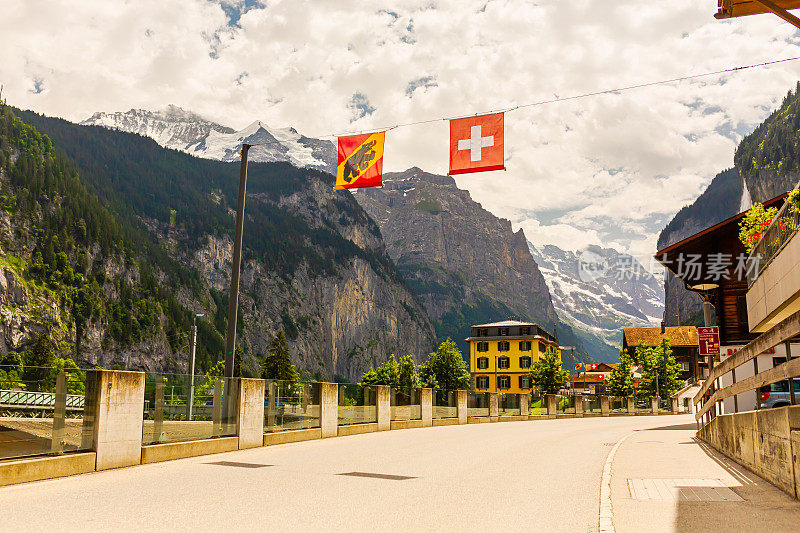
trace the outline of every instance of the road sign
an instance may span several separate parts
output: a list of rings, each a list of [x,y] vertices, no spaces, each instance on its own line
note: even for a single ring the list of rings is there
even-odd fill
[[[715,326],[713,327],[698,327],[699,343],[699,356],[705,356],[720,355],[720,347],[719,328]]]

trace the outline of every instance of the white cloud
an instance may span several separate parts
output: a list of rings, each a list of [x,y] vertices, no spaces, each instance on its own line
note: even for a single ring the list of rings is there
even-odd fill
[[[715,3],[680,0],[649,2],[630,0],[539,0],[445,0],[363,1],[143,0],[134,1],[5,0],[0,9],[0,81],[11,104],[80,121],[94,112],[178,105],[239,129],[257,118],[276,126],[292,125],[309,136],[339,133],[488,110],[798,55],[800,41],[794,28],[769,15],[720,22],[713,19]],[[457,177],[458,184],[494,213],[512,220],[534,242],[577,248],[594,243],[615,246],[640,256],[653,253],[658,231],[675,212],[695,198],[716,173],[730,166],[740,137],[765,118],[800,77],[800,63],[786,63],[772,67],[518,110],[506,116],[507,171]],[[447,123],[439,122],[392,130],[387,137],[386,169],[399,170],[415,165],[439,173],[447,172]],[[236,25],[229,24],[232,7],[239,16]]]

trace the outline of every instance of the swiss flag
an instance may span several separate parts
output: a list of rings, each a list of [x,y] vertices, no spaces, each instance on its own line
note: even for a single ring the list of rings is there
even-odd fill
[[[450,175],[495,170],[504,170],[504,113],[487,115],[450,120]]]

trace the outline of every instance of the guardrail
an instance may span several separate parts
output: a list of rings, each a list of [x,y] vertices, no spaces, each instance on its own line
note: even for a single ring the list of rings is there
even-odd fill
[[[760,371],[757,367],[757,357],[764,352],[790,340],[800,334],[800,311],[798,311],[755,339],[729,358],[710,369],[709,376],[693,399],[695,405],[702,404],[697,410],[695,416],[697,420],[705,417],[717,403],[727,398],[751,391],[757,394],[760,387],[788,379],[800,376],[800,358],[789,360],[773,368]],[[752,361],[754,365],[754,375],[750,377],[737,382],[735,378],[735,370],[739,367]],[[717,389],[709,396],[709,392],[715,381],[728,373],[732,373],[733,383],[726,387]],[[757,396],[756,405],[758,406],[760,400]]]
[[[25,391],[19,390],[0,390],[0,408],[11,408],[18,409],[23,408],[38,409],[45,408],[49,409],[54,407],[56,403],[56,393],[48,392]],[[66,408],[79,410],[84,408],[85,399],[84,395],[68,395],[66,397]]]

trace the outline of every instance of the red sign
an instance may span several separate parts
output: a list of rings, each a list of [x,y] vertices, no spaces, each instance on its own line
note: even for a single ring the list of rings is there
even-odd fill
[[[601,374],[598,376],[600,380],[605,380],[605,375],[603,374]]]
[[[580,363],[575,363],[575,369],[576,371],[580,371],[582,368],[582,364]]]
[[[598,364],[596,363],[591,363],[589,366],[589,370],[592,371],[597,371],[598,369]]]
[[[713,327],[698,327],[699,343],[699,355],[703,356],[716,355],[720,355],[720,347],[719,328],[715,326]]]
[[[504,117],[503,113],[450,120],[450,175],[504,169]]]

